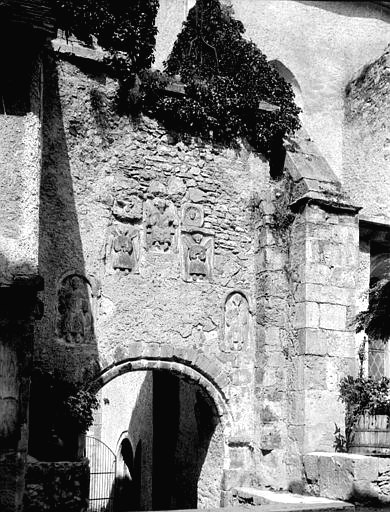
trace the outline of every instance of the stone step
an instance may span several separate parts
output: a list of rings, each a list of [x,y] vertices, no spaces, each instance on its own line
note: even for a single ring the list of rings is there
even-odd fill
[[[278,492],[247,487],[236,488],[234,492],[235,497],[240,501],[247,504],[253,504],[255,507],[260,505],[259,512],[300,511],[318,511],[335,512],[337,511],[354,512],[355,508],[354,505],[341,501],[327,499],[322,497],[306,496],[283,492]]]

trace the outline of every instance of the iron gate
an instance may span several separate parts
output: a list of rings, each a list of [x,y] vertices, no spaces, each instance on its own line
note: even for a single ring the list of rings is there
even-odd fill
[[[89,460],[90,464],[90,478],[89,509],[90,512],[114,512],[114,503],[116,479],[116,455],[105,443],[98,439],[90,436],[86,436],[86,456]]]

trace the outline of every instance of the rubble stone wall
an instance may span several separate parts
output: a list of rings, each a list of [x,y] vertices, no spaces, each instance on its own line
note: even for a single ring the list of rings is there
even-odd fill
[[[54,512],[64,510],[71,512],[86,512],[88,507],[89,471],[88,459],[78,462],[29,462],[26,477],[26,485],[24,499],[24,506],[23,510],[27,512]]]
[[[96,63],[86,73],[72,63],[61,61],[56,68],[53,62],[48,62],[44,103],[43,168],[41,198],[40,271],[45,280],[45,314],[37,329],[36,362],[46,369],[55,368],[66,378],[79,382],[90,382],[100,370],[124,361],[144,358],[150,361],[173,361],[194,367],[220,394],[233,418],[230,436],[251,444],[254,440],[255,297],[256,281],[254,254],[255,231],[251,221],[250,204],[253,194],[265,187],[269,163],[244,148],[237,150],[220,149],[194,141],[178,141],[155,122],[145,117],[137,121],[116,115],[113,106],[116,84],[103,74]],[[199,232],[203,237],[197,245],[192,235]]]
[[[257,481],[282,489],[302,479],[301,452],[308,449],[331,449],[335,417],[342,422],[342,409],[321,411],[330,401],[337,403],[337,379],[350,371],[353,355],[349,349],[351,335],[349,323],[357,245],[357,228],[354,215],[313,206],[299,210],[285,231],[275,230],[276,203],[287,194],[287,183],[270,180],[267,160],[242,147],[235,150],[211,146],[195,140],[181,140],[150,119],[118,116],[114,107],[116,83],[108,77],[98,62],[47,59],[44,102],[43,167],[41,194],[40,271],[45,280],[45,315],[37,328],[36,362],[46,369],[56,368],[65,378],[88,384],[102,372],[102,385],[109,372],[156,369],[176,371],[202,384],[215,401],[224,425],[225,457],[223,491]]]

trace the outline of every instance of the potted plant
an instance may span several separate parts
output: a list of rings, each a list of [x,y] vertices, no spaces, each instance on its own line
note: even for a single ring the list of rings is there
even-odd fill
[[[385,344],[390,335],[390,280],[382,279],[372,283],[369,292],[369,304],[367,310],[360,312],[355,318],[356,333],[364,331],[369,339],[365,338],[359,351],[360,369],[358,377],[348,376],[342,379],[340,383],[340,400],[345,404],[346,410],[345,432],[346,436],[346,447],[349,452],[371,455],[390,456],[390,379],[384,376],[375,379],[371,376],[365,377],[364,372],[365,347],[367,343],[375,343],[376,347]]]
[[[346,408],[346,418],[345,422],[346,444],[347,451],[351,453],[359,453],[369,455],[386,456],[390,455],[390,430],[389,426],[390,410],[390,380],[386,377],[376,380],[370,377],[367,378],[360,374],[358,377],[348,376],[342,379],[340,383],[340,399],[344,404]]]

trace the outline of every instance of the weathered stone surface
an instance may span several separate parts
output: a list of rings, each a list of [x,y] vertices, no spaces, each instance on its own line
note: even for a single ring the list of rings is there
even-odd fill
[[[243,504],[261,505],[261,510],[279,510],[278,507],[283,507],[282,510],[314,510],[335,511],[337,510],[354,512],[354,505],[338,501],[334,501],[324,498],[317,498],[308,496],[304,496],[290,493],[279,493],[268,490],[258,489],[251,487],[238,487],[232,492],[236,502]]]
[[[385,503],[390,503],[390,471],[388,459],[354,454],[313,452],[304,455],[303,459],[308,489],[317,494],[332,499],[373,501]]]

